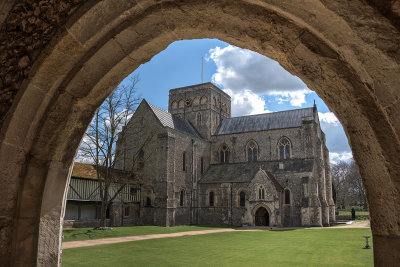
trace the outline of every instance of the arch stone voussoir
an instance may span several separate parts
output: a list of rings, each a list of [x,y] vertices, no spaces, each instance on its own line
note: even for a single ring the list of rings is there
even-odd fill
[[[375,265],[380,266],[392,266],[400,262],[398,251],[400,236],[400,92],[400,57],[399,8],[390,1],[362,0],[308,1],[297,0],[289,1],[268,0],[258,1],[141,0],[137,1],[120,0],[117,6],[113,0],[93,1],[42,1],[31,4],[8,0],[0,6],[0,25],[3,33],[0,37],[0,59],[5,63],[0,70],[0,265],[29,266],[55,266],[60,264],[62,219],[64,214],[66,188],[69,182],[70,167],[80,141],[98,106],[126,76],[176,40],[203,38],[217,38],[243,48],[247,48],[276,60],[291,73],[299,77],[322,98],[339,119],[345,130],[361,173],[369,205],[373,235]],[[46,15],[36,6],[45,2],[52,8],[56,23],[47,26],[36,14]],[[26,29],[22,21],[33,15],[35,22]],[[42,36],[40,45],[30,46],[29,35],[37,42],[36,36]],[[16,39],[27,42],[27,51],[20,51],[21,43]]]

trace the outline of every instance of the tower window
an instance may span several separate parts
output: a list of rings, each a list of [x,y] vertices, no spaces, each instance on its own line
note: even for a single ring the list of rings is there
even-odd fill
[[[200,160],[201,169],[199,170],[201,170],[201,174],[203,174],[204,170],[204,159],[202,156]]]

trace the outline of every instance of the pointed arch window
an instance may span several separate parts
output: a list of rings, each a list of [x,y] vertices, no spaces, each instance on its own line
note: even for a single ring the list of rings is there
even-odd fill
[[[182,155],[182,171],[186,171],[186,152],[183,152]]]
[[[197,113],[197,126],[201,126],[202,124],[202,118],[201,113]]]
[[[141,170],[144,168],[144,151],[141,149],[138,154],[137,161],[137,167],[140,171]]]
[[[209,206],[214,206],[214,192],[209,192]]]
[[[285,191],[285,204],[290,204],[290,190],[289,189],[285,189],[284,193]]]
[[[184,206],[184,190],[181,190],[180,193],[180,205],[181,207]]]
[[[223,163],[227,163],[229,162],[229,158],[230,154],[229,152],[230,152],[228,147],[225,143],[224,145],[222,145],[220,152],[220,162]]]
[[[241,191],[239,195],[239,204],[242,208],[243,207],[245,206],[245,192]]]
[[[259,186],[258,191],[258,199],[263,200],[265,199],[265,190],[263,186]]]
[[[146,206],[151,206],[151,198],[150,197],[146,197]]]
[[[281,160],[285,159],[289,159],[291,156],[291,143],[289,139],[285,137],[281,138],[278,144],[279,154],[279,159]]]
[[[247,152],[247,159],[249,162],[252,161],[257,161],[258,155],[258,147],[255,141],[251,141],[247,144],[246,148]]]

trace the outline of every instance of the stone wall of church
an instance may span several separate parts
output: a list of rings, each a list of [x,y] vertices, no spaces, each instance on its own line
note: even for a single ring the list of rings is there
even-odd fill
[[[291,143],[291,158],[306,158],[304,146],[304,134],[303,130],[301,127],[295,128],[279,129],[266,131],[252,132],[235,134],[212,136],[211,156],[212,164],[216,164],[220,162],[219,152],[223,144],[227,145],[230,151],[230,158],[229,162],[246,162],[247,160],[246,147],[249,142],[253,140],[258,146],[258,160],[264,161],[279,160],[279,155],[278,142],[283,137],[287,137]]]
[[[117,146],[116,159],[117,157],[116,168],[128,170],[132,170],[143,183],[141,190],[141,214],[140,219],[142,224],[166,225],[166,219],[165,210],[167,206],[166,199],[167,185],[166,181],[167,177],[166,155],[165,150],[167,139],[163,138],[166,132],[153,113],[149,112],[147,104],[143,103],[138,108],[128,124],[120,135]],[[143,152],[142,156],[138,156],[141,149]]]
[[[172,129],[167,128],[169,142],[167,147],[168,155],[165,159],[167,163],[168,181],[168,208],[172,210],[168,214],[169,225],[176,225],[196,223],[195,207],[197,206],[196,196],[197,188],[197,182],[199,179],[202,171],[201,167],[201,158],[203,158],[203,173],[208,166],[209,158],[209,143],[203,140],[180,132]],[[181,191],[183,198],[181,204]]]
[[[290,204],[286,204],[283,197],[282,223],[284,226],[307,226],[311,225],[308,223],[304,225],[302,221],[302,216],[310,216],[309,214],[305,215],[302,215],[301,211],[302,207],[310,208],[311,204],[310,200],[311,198],[311,186],[310,182],[312,178],[313,174],[312,172],[294,173],[296,172],[284,172],[280,173],[275,173],[273,174],[276,179],[283,188],[290,190]],[[305,219],[308,221],[309,218]]]

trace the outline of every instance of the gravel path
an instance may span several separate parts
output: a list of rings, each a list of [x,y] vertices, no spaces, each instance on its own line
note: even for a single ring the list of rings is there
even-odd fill
[[[148,235],[130,236],[111,238],[98,239],[78,241],[64,242],[62,245],[63,249],[92,246],[98,245],[118,243],[152,239],[173,237],[188,236],[217,233],[226,232],[232,232],[238,230],[227,228],[229,229],[202,230],[200,231],[195,231],[181,232],[165,234],[152,234]]]

